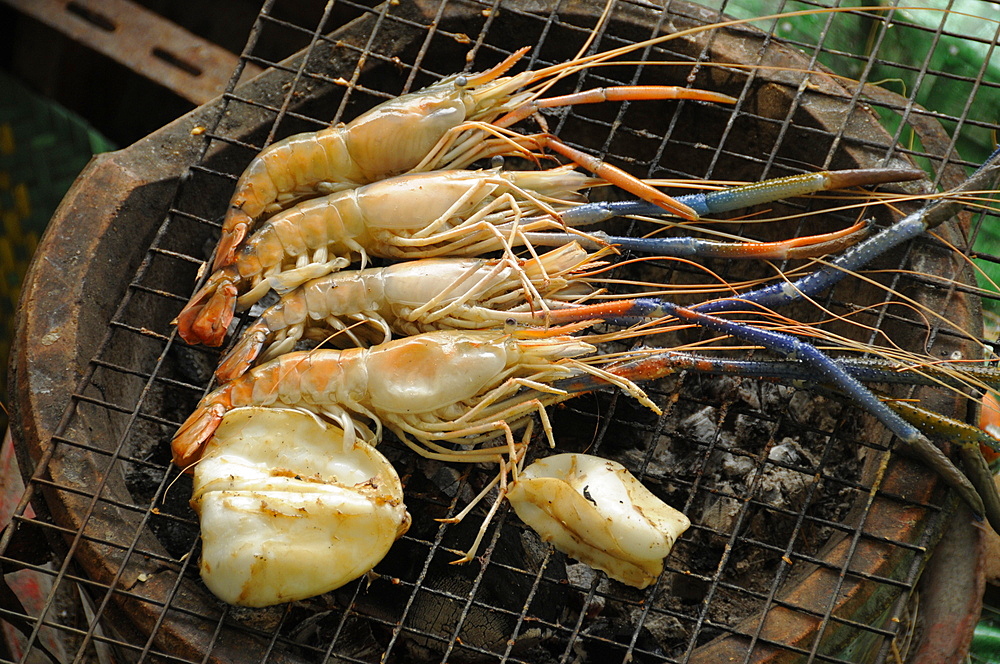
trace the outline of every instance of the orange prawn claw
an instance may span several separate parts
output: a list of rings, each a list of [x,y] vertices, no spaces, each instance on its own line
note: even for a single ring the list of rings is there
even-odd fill
[[[233,263],[236,259],[236,253],[253,224],[253,220],[240,206],[232,206],[227,217],[227,221],[222,230],[213,262],[213,270],[218,270]]]
[[[696,211],[687,205],[678,201],[623,170],[588,154],[570,147],[552,134],[539,134],[531,137],[540,148],[548,148],[613,184],[639,197],[687,220],[697,220],[699,216]]]
[[[784,251],[774,256],[775,259],[793,258],[807,258],[823,255],[840,251],[855,244],[871,234],[871,227],[864,219],[847,228],[827,233],[790,239],[777,244],[783,245]],[[755,245],[750,244],[748,249],[752,252]],[[765,254],[764,258],[771,258]]]
[[[680,100],[685,99],[730,104],[736,103],[736,99],[726,94],[705,90],[675,86],[651,85],[617,86],[602,88],[596,88],[576,93],[530,101],[513,110],[493,123],[497,127],[508,127],[530,116],[542,108],[548,108],[615,101],[652,100]]]
[[[263,322],[258,321],[246,331],[237,343],[220,362],[215,373],[216,379],[223,383],[233,380],[244,374],[261,352],[266,342],[269,330]]]

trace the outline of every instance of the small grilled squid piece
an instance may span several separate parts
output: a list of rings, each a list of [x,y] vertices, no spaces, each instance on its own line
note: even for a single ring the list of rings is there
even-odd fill
[[[544,539],[564,553],[606,573],[612,578],[633,587],[644,588],[656,580],[663,569],[663,562],[676,540],[690,525],[688,518],[656,497],[619,463],[586,454],[559,454],[536,461],[523,470],[507,495],[518,516]]]
[[[194,490],[191,504],[200,516],[202,542],[201,575],[205,584],[217,597],[231,604],[259,607],[306,598],[333,590],[371,570],[409,526],[411,519],[404,506],[401,481],[390,463],[370,445],[360,439],[346,445],[342,429],[296,410],[253,407],[227,412],[194,471]]]

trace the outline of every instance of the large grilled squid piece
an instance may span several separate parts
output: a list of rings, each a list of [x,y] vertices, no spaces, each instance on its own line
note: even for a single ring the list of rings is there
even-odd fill
[[[203,581],[216,596],[231,604],[259,607],[306,598],[332,590],[370,571],[409,527],[410,517],[405,508],[400,480],[390,463],[369,444],[359,439],[345,443],[343,430],[302,411],[251,407],[229,411],[207,445],[194,473],[193,508],[199,513],[203,546],[200,567]]]

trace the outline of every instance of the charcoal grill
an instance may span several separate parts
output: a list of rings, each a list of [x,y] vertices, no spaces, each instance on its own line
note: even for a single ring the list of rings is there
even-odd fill
[[[594,2],[535,0],[415,0],[372,7],[332,1],[314,26],[281,19],[281,0],[266,1],[240,60],[267,71],[125,150],[95,159],[71,191],[50,226],[23,292],[12,372],[12,418],[31,501],[44,518],[15,517],[16,532],[44,533],[54,550],[51,565],[28,564],[55,581],[43,624],[64,636],[76,661],[91,661],[97,649],[111,650],[123,661],[230,662],[519,662],[638,661],[642,662],[945,661],[966,647],[980,592],[978,528],[932,473],[892,449],[891,439],[845,404],[806,392],[752,381],[683,375],[650,387],[666,413],[658,419],[612,393],[583,397],[552,413],[561,448],[615,457],[694,521],[655,587],[640,592],[588,573],[538,541],[510,512],[500,515],[476,562],[461,568],[447,566],[472,533],[432,521],[458,511],[489,471],[426,464],[387,442],[383,447],[403,473],[414,526],[370,577],[313,600],[254,611],[224,606],[197,580],[197,522],[186,502],[190,483],[169,466],[168,440],[205,390],[219,351],[184,346],[169,324],[192,292],[237,175],[263,144],[351,117],[380,102],[460,69],[483,70],[522,45],[532,45],[531,67],[570,59],[590,36],[597,51],[720,19],[713,11],[688,3],[617,2],[607,22]],[[957,184],[973,162],[955,152],[957,137],[993,130],[976,101],[998,93],[984,66],[976,77],[953,76],[924,62],[889,62],[923,80],[946,78],[966,87],[969,102],[958,116],[921,108],[909,97],[821,73],[823,55],[851,64],[866,81],[888,26],[932,41],[960,37],[942,22],[936,29],[918,26],[900,12],[857,14],[828,16],[830,26],[849,17],[871,24],[872,59],[856,58],[817,42],[782,42],[766,31],[783,27],[773,22],[716,30],[641,51],[634,59],[679,61],[679,66],[604,67],[571,79],[575,89],[642,82],[690,85],[723,91],[740,99],[733,109],[688,102],[583,107],[550,114],[549,127],[569,141],[644,177],[754,180],[821,168],[871,167],[919,161],[934,175],[909,192]],[[888,339],[942,356],[977,357],[984,345],[977,290],[969,266],[971,212],[885,259],[880,267],[920,270],[872,276],[944,315],[954,326],[919,317],[881,289],[851,280],[827,295],[824,305],[882,332],[860,337],[856,325],[833,328],[877,344]],[[280,63],[261,57],[271,36],[288,32],[308,41],[308,48]],[[966,400],[926,389],[905,392],[946,415],[971,417]],[[643,278],[683,283],[702,276],[667,264],[645,270]],[[767,275],[769,267],[711,266],[730,280]],[[799,233],[801,221],[747,230],[761,239]],[[78,587],[92,616],[75,620],[62,604]],[[18,564],[15,528],[0,541],[0,563]],[[341,27],[329,23],[335,5],[359,16]],[[888,210],[872,210],[882,224],[892,219]],[[819,198],[804,204],[818,209],[832,204]],[[818,316],[805,307],[794,316]]]

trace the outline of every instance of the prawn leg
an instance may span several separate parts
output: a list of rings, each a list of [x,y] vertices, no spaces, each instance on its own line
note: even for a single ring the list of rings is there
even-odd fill
[[[476,497],[471,500],[459,513],[452,517],[436,520],[441,523],[456,524],[461,522],[493,489],[499,485],[498,495],[480,524],[477,535],[469,549],[461,557],[449,564],[464,564],[474,559],[476,553],[496,512],[509,492],[511,485],[516,482],[533,432],[533,422],[529,421],[522,436],[522,441],[518,455],[505,462],[502,457],[498,458],[500,469],[496,477],[487,484]],[[508,473],[512,478],[511,482],[507,480]]]
[[[967,475],[984,503],[984,515],[994,530],[1000,532],[1000,496],[990,468],[981,451],[981,446],[993,449],[997,448],[997,440],[981,429],[960,421],[920,407],[910,402],[899,400],[888,400],[887,404],[895,411],[926,433],[948,441],[956,445]]]
[[[660,351],[652,350],[648,355],[616,365],[614,371],[620,368],[629,375],[637,376],[636,380],[656,379],[684,371],[694,371],[719,375],[734,375],[793,384],[808,384],[816,375],[803,364],[779,360],[740,360],[712,357],[676,351]],[[839,357],[834,360],[845,371],[861,382],[926,386],[942,386],[961,389],[967,388],[1000,390],[1000,368],[985,366],[947,368],[932,364],[912,367],[881,359],[866,359]],[[987,446],[1000,452],[1000,440],[993,439]],[[570,392],[576,391],[560,382],[555,385]],[[649,378],[641,378],[643,370],[649,372]]]
[[[531,233],[526,235],[535,246],[554,246],[576,238],[588,248],[611,245],[622,249],[664,256],[680,257],[689,256],[735,258],[777,259],[811,257],[842,250],[860,238],[853,234],[849,240],[833,242],[838,236],[827,234],[816,236],[814,240],[800,238],[778,243],[730,243],[692,238],[643,238],[612,236],[592,231],[590,240],[566,233]],[[791,197],[858,186],[917,180],[925,176],[919,169],[894,168],[890,169],[858,169],[822,172],[790,176],[705,193],[689,194],[676,197],[676,201],[690,207],[700,216],[722,213]],[[659,216],[664,212],[656,205],[641,200],[589,203],[560,212],[560,219],[568,226],[577,228],[602,222],[618,216]],[[849,229],[860,234],[859,224]]]
[[[919,179],[925,176],[922,170],[901,168],[887,169],[857,169],[841,171],[822,171],[818,173],[790,176],[709,193],[692,194],[673,198],[622,170],[588,154],[570,147],[550,134],[540,134],[530,137],[539,147],[551,149],[620,188],[637,196],[643,200],[614,203],[602,203],[583,206],[574,213],[583,217],[593,214],[594,222],[620,215],[661,215],[665,211],[689,220],[696,220],[702,215],[723,212],[813,192],[858,186]],[[573,221],[566,219],[564,214],[564,222],[573,225]]]

